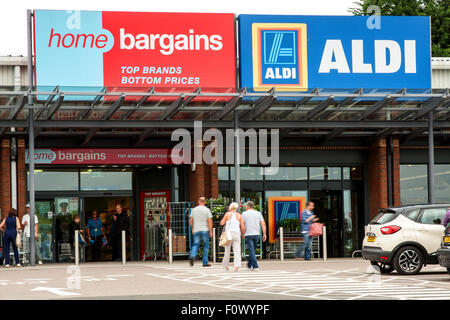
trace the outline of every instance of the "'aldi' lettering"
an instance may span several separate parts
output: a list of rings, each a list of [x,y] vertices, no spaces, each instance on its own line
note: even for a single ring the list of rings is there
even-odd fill
[[[332,70],[336,70],[339,73],[395,73],[399,71],[403,63],[405,73],[416,73],[416,40],[404,40],[403,52],[398,42],[391,40],[374,40],[374,63],[365,63],[364,57],[363,40],[352,40],[351,56],[352,68],[350,69],[341,40],[327,40],[323,51],[319,69],[319,73],[328,73]]]

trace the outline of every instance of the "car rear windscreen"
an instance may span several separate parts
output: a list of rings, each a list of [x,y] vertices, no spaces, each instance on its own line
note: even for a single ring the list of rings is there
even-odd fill
[[[388,210],[380,210],[378,214],[368,223],[371,224],[383,224],[388,223],[395,219],[399,213],[398,211]]]

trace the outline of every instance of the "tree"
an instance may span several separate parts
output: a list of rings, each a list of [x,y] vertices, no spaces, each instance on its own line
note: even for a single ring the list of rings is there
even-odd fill
[[[379,7],[381,11],[381,15],[408,16],[431,16],[432,57],[450,57],[450,41],[449,37],[450,31],[450,9],[449,0],[362,0],[354,3],[356,7],[347,10],[354,15],[368,15],[372,13],[366,11],[370,5],[375,5]]]

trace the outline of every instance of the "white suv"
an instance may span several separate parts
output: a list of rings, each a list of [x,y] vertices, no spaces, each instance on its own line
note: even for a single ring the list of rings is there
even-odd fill
[[[418,205],[388,208],[380,210],[376,217],[365,227],[365,234],[362,253],[363,258],[370,261],[372,265],[379,265],[381,273],[390,273],[395,269],[398,273],[410,275],[419,273],[423,266],[427,264],[438,264],[437,254],[436,253],[441,244],[442,237],[445,229],[442,223],[443,219],[450,204],[434,204],[432,205]]]

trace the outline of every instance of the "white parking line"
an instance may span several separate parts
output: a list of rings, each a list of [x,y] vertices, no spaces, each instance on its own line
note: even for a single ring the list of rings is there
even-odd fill
[[[403,280],[408,278],[387,277],[375,274],[368,274],[358,275],[348,278],[344,276],[359,272],[365,272],[364,268],[350,269],[342,271],[328,270],[316,270],[309,270],[304,272],[279,270],[267,270],[256,273],[247,271],[235,273],[225,271],[221,268],[210,268],[206,269],[183,267],[179,268],[175,266],[164,266],[157,269],[165,269],[177,272],[165,275],[150,273],[145,275],[167,279],[211,286],[226,289],[295,297],[301,299],[319,299],[324,300],[345,299],[349,300],[378,298],[383,299],[450,299],[450,290],[445,289],[421,286],[430,282],[426,280],[412,283],[408,280],[406,285]]]

